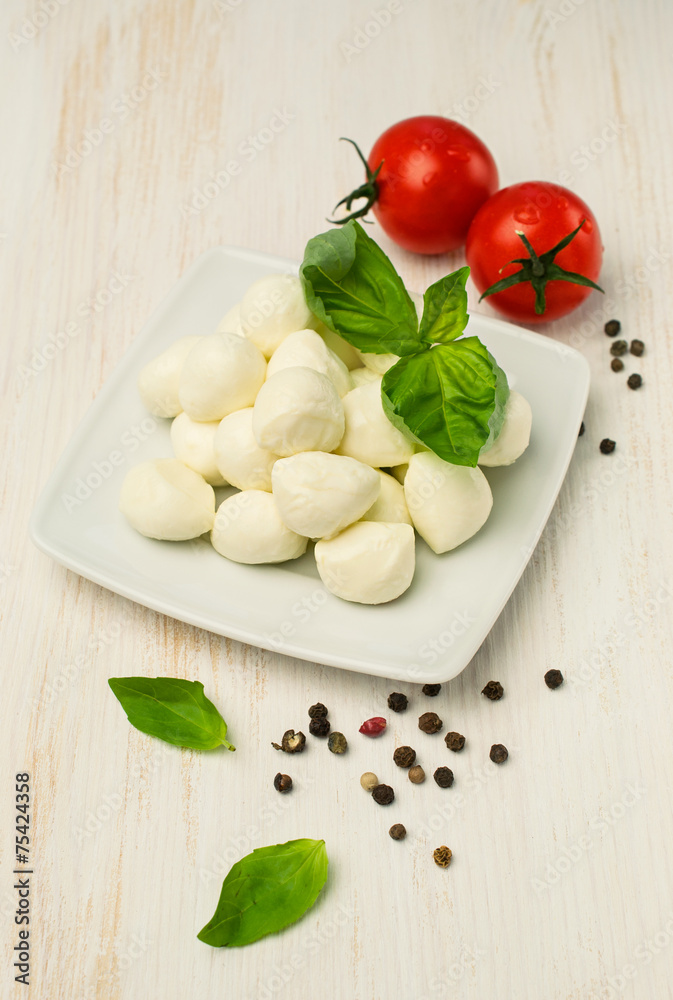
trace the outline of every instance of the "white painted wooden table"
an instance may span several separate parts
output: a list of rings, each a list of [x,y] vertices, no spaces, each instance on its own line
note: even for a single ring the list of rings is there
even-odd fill
[[[28,995],[46,1000],[219,998],[544,1000],[616,997],[662,1000],[673,995],[672,635],[673,537],[670,498],[673,124],[671,120],[671,3],[597,0],[400,0],[396,3],[240,0],[149,2],[142,0],[5,0],[0,28],[4,165],[0,217],[3,302],[1,592],[3,810],[3,997]],[[408,684],[411,706],[377,743],[357,736],[362,719],[382,712],[392,684],[238,645],[152,613],[73,576],[36,551],[27,539],[28,514],[59,453],[150,312],[193,259],[214,244],[232,243],[297,258],[332,206],[359,178],[358,163],[338,136],[351,135],[367,149],[384,126],[424,111],[452,115],[470,125],[495,152],[503,184],[535,177],[562,180],[587,200],[600,220],[606,251],[602,282],[606,290],[548,333],[585,351],[594,372],[585,430],[547,529],[515,594],[473,663],[432,702]],[[331,862],[328,883],[315,909],[287,932],[241,950],[210,950],[195,935],[212,914],[225,870],[251,848],[300,836],[325,837]],[[142,736],[127,724],[105,681],[124,672],[201,679],[230,724],[236,755],[183,753]],[[32,772],[34,857],[31,992],[13,983],[13,774]],[[270,784],[280,762],[269,745],[287,726],[306,727],[306,708],[318,699],[328,704],[334,725],[351,737],[351,751],[339,760],[317,745],[290,764],[297,788],[281,798]],[[647,345],[637,394],[611,371],[602,324],[613,314]],[[415,744],[427,768],[452,763],[455,787],[410,786],[389,759],[397,740]],[[417,259],[394,248],[376,228],[411,287],[423,287],[463,259]],[[468,738],[465,751],[449,761],[442,741],[417,733],[415,718],[430,707]],[[380,810],[359,789],[358,775],[369,768],[398,789],[394,808]],[[443,872],[432,863],[432,849],[443,842],[454,851],[454,864]],[[478,693],[490,677],[505,684],[504,700],[490,704]],[[492,742],[507,744],[511,760],[499,770],[487,761]],[[564,670],[566,684],[550,693],[542,676],[552,665]],[[407,842],[393,843],[386,832],[394,820],[408,825]],[[274,142],[249,144],[279,114]],[[618,442],[614,456],[600,456],[597,442],[608,434]]]

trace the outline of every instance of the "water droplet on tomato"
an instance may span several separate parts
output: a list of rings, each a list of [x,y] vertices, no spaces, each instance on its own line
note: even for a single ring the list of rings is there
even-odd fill
[[[445,151],[447,156],[449,156],[454,159],[466,162],[470,159],[470,152],[461,146],[455,145],[448,145]]]
[[[432,151],[432,145],[427,139],[421,143],[420,147],[421,151],[427,153]]]
[[[565,211],[568,207],[568,200],[564,197],[558,198],[556,206],[559,211]]]
[[[522,224],[531,225],[537,224],[540,220],[540,216],[539,211],[535,205],[530,204],[517,209],[513,214],[514,220]]]
[[[587,235],[592,233],[593,229],[593,224],[590,219],[586,218],[581,230],[579,231],[587,234]]]
[[[423,176],[422,182],[424,186],[429,186],[435,181],[436,177],[436,172],[432,171]]]

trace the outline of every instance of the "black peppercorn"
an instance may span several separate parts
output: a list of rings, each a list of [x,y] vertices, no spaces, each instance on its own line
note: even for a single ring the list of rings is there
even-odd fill
[[[620,356],[626,353],[628,349],[628,343],[624,340],[616,340],[610,347],[610,353],[614,356]]]
[[[294,733],[296,732],[292,729],[285,732],[283,736],[281,745],[272,741],[272,746],[277,750],[281,750],[287,753],[295,753],[304,751],[306,741],[306,737],[302,732]]]
[[[582,420],[578,434],[578,437],[583,435],[585,432],[585,425],[583,421]]]
[[[419,717],[418,724],[420,730],[429,734],[434,734],[440,731],[443,727],[443,723],[436,713],[432,712],[426,712]]]
[[[599,448],[602,454],[608,454],[612,453],[615,449],[616,445],[615,441],[608,438],[604,438],[600,443]]]
[[[634,373],[627,378],[627,384],[629,388],[634,390],[639,388],[642,384],[642,378],[640,374]]]
[[[309,733],[314,736],[324,738],[329,734],[331,726],[329,720],[326,718],[321,716],[319,717],[312,718],[309,724]]]
[[[621,325],[619,321],[614,319],[606,322],[604,328],[605,334],[608,336],[613,337],[617,335],[620,331]]]
[[[446,846],[444,845],[434,850],[433,854],[433,858],[436,864],[440,867],[447,868],[451,862],[452,856],[452,851]]]
[[[427,696],[434,697],[438,695],[441,689],[441,684],[437,683],[438,684],[425,684],[422,689],[422,693]]]
[[[406,829],[403,824],[398,823],[390,827],[389,833],[390,837],[395,840],[401,840],[405,839],[406,835]]]
[[[645,346],[642,340],[636,339],[631,341],[630,348],[630,353],[635,356],[639,357],[643,355]]]
[[[492,701],[496,701],[501,699],[504,693],[504,690],[502,686],[499,682],[491,680],[486,684],[481,693],[487,698]]]
[[[551,669],[545,673],[544,678],[546,684],[551,690],[558,688],[563,682],[564,678],[560,670],[556,669]]]
[[[328,748],[332,753],[339,754],[346,752],[348,745],[345,737],[342,733],[334,731],[330,734],[328,740]]]
[[[411,767],[414,763],[416,759],[416,753],[414,749],[409,746],[398,747],[394,752],[393,757],[394,762],[400,767],[405,768]]]
[[[436,769],[433,776],[435,781],[440,788],[450,788],[454,781],[454,774],[450,768],[443,766]]]
[[[459,752],[465,747],[465,737],[457,732],[449,732],[445,737],[445,741],[447,748],[454,752]]]
[[[274,786],[277,791],[281,793],[285,793],[291,790],[293,782],[291,776],[278,772],[274,779]]]
[[[408,706],[408,700],[406,695],[398,692],[393,692],[388,696],[387,703],[389,708],[397,713],[405,711]]]
[[[394,791],[391,786],[384,784],[377,784],[372,791],[372,796],[377,803],[381,805],[390,805],[394,800]]]
[[[325,705],[321,703],[317,703],[309,707],[308,714],[311,719],[321,718],[325,718],[328,714],[328,710]]]
[[[491,748],[489,756],[492,761],[497,764],[500,764],[506,761],[508,757],[508,752],[506,747],[501,744],[494,744]]]
[[[624,363],[622,361],[620,357],[614,357],[611,362],[611,367],[612,371],[617,372],[622,371],[624,367]]]

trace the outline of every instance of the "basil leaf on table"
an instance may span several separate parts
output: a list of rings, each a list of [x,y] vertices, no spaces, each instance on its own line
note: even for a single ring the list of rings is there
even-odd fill
[[[122,677],[109,679],[108,683],[127,715],[129,722],[140,731],[174,745],[194,749],[213,749],[221,745],[232,751],[236,749],[226,739],[227,725],[215,706],[204,694],[203,683],[172,678]]]
[[[295,922],[314,904],[327,876],[328,862],[324,840],[299,839],[285,843],[256,849],[234,864],[225,878],[215,913],[197,936],[200,941],[215,947],[237,947],[249,944],[267,935],[278,931]]]
[[[420,338],[425,344],[446,343],[451,342],[461,334],[468,323],[466,283],[470,271],[469,267],[465,266],[429,286],[424,295],[424,307],[420,325]]]
[[[317,236],[308,242],[300,272],[307,304],[313,313],[332,330],[365,353],[407,355],[422,350],[415,307],[392,263],[380,247],[365,232],[361,225],[352,220],[342,227]]]
[[[476,336],[437,346],[410,357],[402,358],[383,376],[382,397],[384,409],[393,424],[408,431],[445,461],[458,465],[476,466],[481,449],[499,433],[504,419],[504,409],[509,393],[506,377],[486,348]]]

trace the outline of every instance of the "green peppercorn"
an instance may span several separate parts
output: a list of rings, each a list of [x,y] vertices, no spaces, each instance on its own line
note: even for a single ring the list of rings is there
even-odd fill
[[[398,841],[405,839],[406,835],[406,829],[403,824],[393,824],[389,830],[389,834],[391,838]]]
[[[620,356],[626,353],[628,349],[628,345],[626,341],[621,339],[616,341],[611,345],[610,349],[610,353],[614,356]]]
[[[434,850],[433,854],[433,858],[436,864],[440,867],[447,868],[451,862],[452,856],[452,851],[446,846],[444,845]]]
[[[630,389],[634,390],[639,388],[642,384],[642,378],[640,374],[635,373],[631,374],[627,380],[627,384]]]
[[[614,357],[611,362],[611,368],[613,372],[619,372],[623,370],[624,364],[620,357]]]
[[[635,356],[639,357],[643,355],[645,346],[642,340],[636,339],[631,341],[630,348],[630,353]]]
[[[606,322],[604,326],[604,331],[607,336],[614,337],[620,332],[621,326],[620,322],[614,319]]]
[[[348,745],[345,737],[341,732],[331,732],[328,739],[328,749],[333,753],[338,754],[342,754],[346,752]]]
[[[293,782],[291,776],[278,772],[274,779],[274,786],[277,791],[281,793],[285,793],[291,790]]]
[[[292,729],[285,732],[280,745],[272,741],[272,746],[277,750],[281,750],[287,753],[298,753],[304,750],[306,742],[306,737],[302,732],[294,733],[296,732]]]

